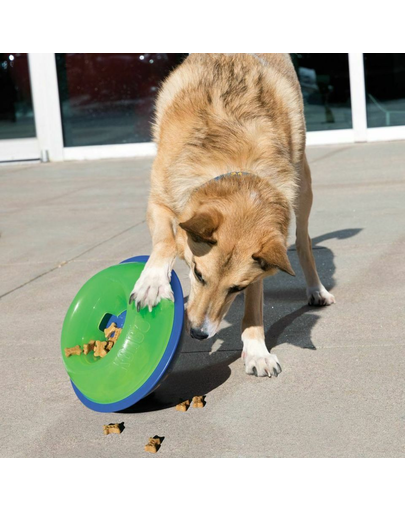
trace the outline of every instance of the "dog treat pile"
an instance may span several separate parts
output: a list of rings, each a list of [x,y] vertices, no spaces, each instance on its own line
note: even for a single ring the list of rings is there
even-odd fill
[[[83,345],[83,351],[79,344],[71,348],[65,348],[65,356],[69,357],[72,355],[79,355],[82,353],[86,355],[93,351],[95,357],[105,357],[110,350],[111,350],[121,334],[122,329],[117,327],[116,323],[112,323],[109,327],[104,330],[105,337],[105,341],[97,340],[91,340],[87,343]],[[184,400],[175,407],[177,411],[186,412],[192,404],[192,408],[203,408],[205,405],[204,396],[194,396],[191,402],[191,399]],[[159,436],[149,437],[149,442],[145,445],[144,449],[146,452],[156,454],[160,448],[162,443],[162,439]],[[111,423],[107,425],[103,425],[103,431],[104,435],[115,434],[121,434],[123,430],[123,423]]]
[[[121,434],[122,430],[122,428],[121,424],[118,423],[114,424],[111,423],[111,424],[103,426],[103,431],[105,435],[111,434],[113,433],[117,434]]]
[[[121,333],[122,329],[117,327],[116,323],[112,323],[109,327],[104,330],[106,341],[95,340],[91,340],[86,344],[83,345],[83,352],[79,344],[72,348],[65,348],[65,356],[68,357],[72,355],[80,355],[82,352],[86,355],[93,350],[96,357],[105,357],[110,350],[111,350],[118,339]]]
[[[194,396],[192,402],[190,399],[184,400],[174,408],[179,411],[186,412],[189,408],[191,404],[195,408],[203,408],[205,405],[205,395],[200,396]],[[156,435],[154,437],[150,437],[148,442],[144,448],[145,452],[156,454],[161,447],[164,438]],[[112,434],[121,434],[124,428],[124,423],[117,423],[113,424],[112,423],[103,426],[103,431],[105,435]],[[102,342],[104,346],[108,342]],[[101,343],[100,341],[95,343]]]

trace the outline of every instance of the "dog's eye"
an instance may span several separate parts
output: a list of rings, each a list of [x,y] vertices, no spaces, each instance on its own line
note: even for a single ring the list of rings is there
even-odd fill
[[[236,293],[243,291],[246,287],[238,286],[234,286],[230,288],[229,288],[228,292],[231,294]]]
[[[203,278],[202,274],[198,271],[196,265],[194,268],[194,272],[196,277],[198,280],[199,281],[203,284],[205,284],[205,280]]]

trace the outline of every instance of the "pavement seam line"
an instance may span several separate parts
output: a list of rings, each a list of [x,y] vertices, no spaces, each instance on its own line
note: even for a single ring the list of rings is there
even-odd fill
[[[328,153],[310,162],[309,163],[310,167],[313,164],[326,159],[330,158],[339,153],[347,151],[348,149],[352,149],[349,147],[346,147],[342,148],[338,148],[337,150],[333,151],[333,150],[328,152]]]
[[[77,255],[68,260],[62,262],[56,266],[46,271],[31,279],[9,291],[1,295],[0,296],[0,300],[6,296],[22,288],[36,280],[64,266],[96,248],[125,233],[136,227],[145,223],[146,221],[144,220],[128,228],[97,244]]]

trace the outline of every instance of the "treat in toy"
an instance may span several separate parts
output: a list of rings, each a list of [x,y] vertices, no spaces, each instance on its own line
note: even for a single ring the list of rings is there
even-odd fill
[[[114,424],[111,423],[111,424],[103,426],[103,431],[105,435],[111,434],[113,433],[117,434],[121,434],[122,430],[121,424],[118,423]]]
[[[176,406],[176,410],[183,412],[186,412],[188,409],[190,405],[190,400],[187,400],[177,405]]]
[[[104,357],[107,355],[107,351],[105,349],[107,342],[103,342],[98,340],[95,342],[94,355],[97,357]]]
[[[152,392],[168,374],[179,352],[183,332],[184,302],[180,282],[174,271],[171,276],[171,285],[174,296],[174,302],[164,298],[150,313],[147,307],[138,312],[134,303],[128,305],[128,300],[135,282],[140,276],[148,257],[139,256],[110,267],[98,273],[85,283],[74,299],[67,313],[63,326],[61,339],[62,357],[76,395],[90,409],[101,412],[117,412],[130,407]],[[88,346],[87,353],[78,357],[67,357],[63,349],[71,347],[77,343],[91,345],[90,340],[105,340],[97,342],[99,347],[102,342],[102,358],[96,345],[94,354]],[[110,342],[115,343],[111,348]]]
[[[86,356],[90,351],[93,351],[96,342],[93,340],[92,340],[88,343],[83,345],[83,352]]]
[[[203,408],[204,406],[205,405],[203,400],[204,396],[197,396],[193,397],[193,405],[192,403],[193,408]]]
[[[80,355],[82,351],[79,345],[74,346],[76,347],[70,348],[66,348],[64,349],[66,358],[67,357],[69,357],[72,355]]]
[[[114,345],[114,342],[113,341],[109,341],[106,346],[106,350],[107,352],[111,350]]]
[[[108,328],[104,329],[104,331],[106,338],[114,343],[118,340],[118,338],[121,333],[122,329],[117,327],[116,323],[112,323]]]
[[[145,446],[145,451],[151,453],[157,453],[161,445],[161,441],[159,437],[157,436],[149,438],[149,443]]]

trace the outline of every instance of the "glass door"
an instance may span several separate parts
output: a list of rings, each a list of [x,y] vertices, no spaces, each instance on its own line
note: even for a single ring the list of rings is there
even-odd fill
[[[39,159],[40,151],[36,132],[32,93],[29,69],[28,54],[24,53],[6,52],[8,53],[0,53],[0,162],[5,161]]]
[[[155,150],[151,140],[151,130],[156,96],[162,82],[172,70],[187,57],[187,53],[56,53],[56,63],[65,159],[98,158],[120,156],[133,156]]]
[[[380,140],[405,139],[405,53],[390,53],[370,54],[364,53],[364,67],[366,94],[366,104],[368,135],[368,140]]]
[[[307,144],[317,144],[341,142],[354,142],[353,108],[351,78],[350,73],[350,55],[346,53],[292,53],[291,56],[301,87],[304,103],[304,110],[307,132]]]
[[[352,116],[350,96],[349,62],[347,53],[325,54],[302,54],[296,53],[291,55],[294,66],[301,86],[305,109],[307,131],[318,131],[352,129]]]

